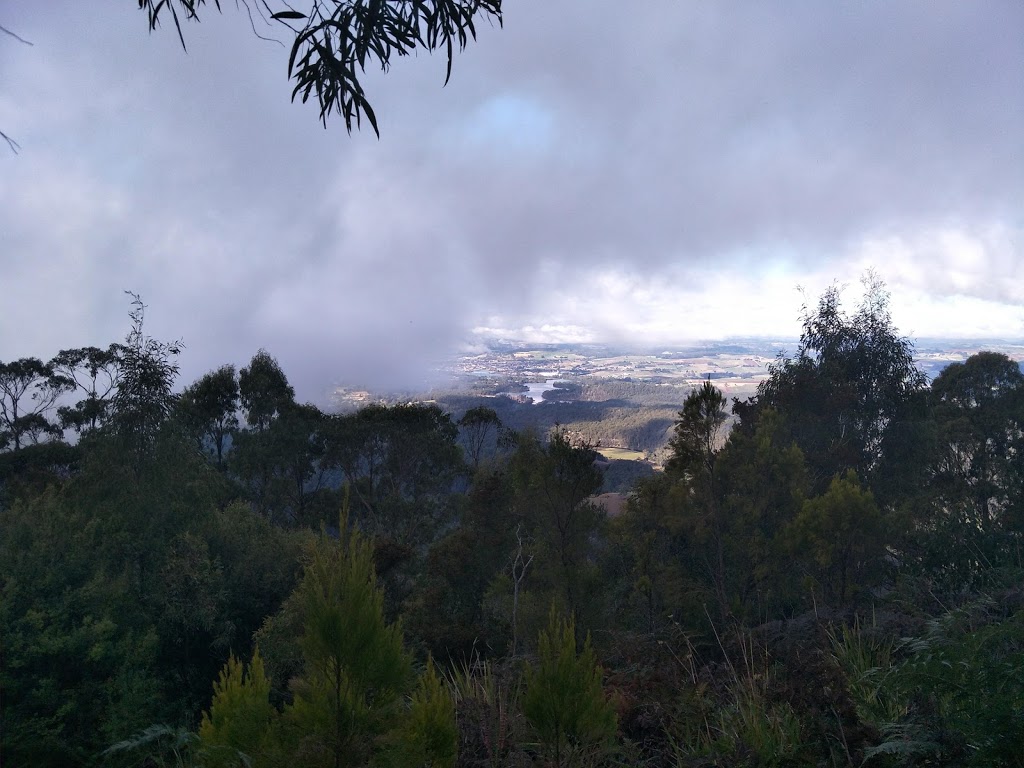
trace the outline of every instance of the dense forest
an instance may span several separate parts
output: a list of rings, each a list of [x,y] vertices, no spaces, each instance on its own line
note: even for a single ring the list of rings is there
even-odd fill
[[[610,518],[591,500],[605,482],[591,442],[563,429],[511,427],[486,406],[449,411],[434,402],[371,406],[338,415],[299,402],[276,360],[262,349],[240,371],[227,364],[177,391],[179,345],[146,336],[143,304],[136,298],[125,342],[0,364],[0,631],[2,635],[0,757],[9,766],[1024,766],[1024,504],[1024,377],[1017,362],[986,351],[948,367],[930,383],[914,365],[912,344],[893,327],[884,286],[870,282],[858,307],[845,310],[834,288],[805,310],[799,350],[777,360],[755,397],[729,404],[709,380],[673,410],[670,454],[663,471],[636,481],[623,514]]]

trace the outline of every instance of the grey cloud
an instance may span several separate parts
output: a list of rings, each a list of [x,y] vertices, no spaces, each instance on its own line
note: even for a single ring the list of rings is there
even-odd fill
[[[1011,0],[833,4],[807,0],[763,4],[642,1],[628,6],[609,0],[521,0],[507,5],[505,29],[481,29],[481,39],[458,58],[447,89],[440,59],[416,56],[368,79],[383,133],[347,136],[340,122],[320,129],[315,109],[288,103],[284,48],[253,38],[246,18],[232,9],[185,29],[190,53],[183,54],[171,27],[148,36],[144,17],[129,5],[104,9],[68,0],[16,0],[2,20],[37,44],[31,49],[0,43],[0,117],[25,148],[20,156],[0,158],[0,266],[22,286],[13,305],[19,316],[41,305],[54,307],[43,323],[0,325],[0,357],[48,353],[42,346],[103,342],[124,333],[123,287],[139,290],[150,304],[155,332],[187,341],[187,377],[226,362],[243,363],[262,345],[279,357],[305,397],[316,397],[333,379],[393,383],[416,378],[483,318],[547,307],[551,280],[580,281],[595,265],[707,281],[710,268],[750,270],[772,265],[780,252],[797,269],[839,262],[864,237],[907,237],[952,222],[967,228],[1016,227],[1010,246],[982,261],[973,290],[1013,301],[1019,294],[1004,289],[1006,265],[1020,259],[1020,204],[1024,197],[1024,6]],[[941,294],[963,286],[920,275],[916,280]],[[932,262],[925,249],[914,256],[923,273]],[[506,108],[518,103],[529,112],[519,121]]]

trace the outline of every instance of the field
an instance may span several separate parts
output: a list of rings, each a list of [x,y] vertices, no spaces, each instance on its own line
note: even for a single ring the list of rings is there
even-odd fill
[[[603,447],[595,449],[597,452],[607,459],[612,460],[641,461],[645,459],[646,455],[642,452],[628,449],[613,447]]]

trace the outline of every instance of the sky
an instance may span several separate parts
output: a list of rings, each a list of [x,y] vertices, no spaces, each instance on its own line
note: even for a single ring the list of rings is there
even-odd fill
[[[504,27],[482,22],[478,40],[457,58],[447,87],[443,56],[412,55],[365,79],[382,131],[347,134],[340,118],[322,126],[315,106],[291,103],[286,38],[256,17],[254,34],[248,15],[229,1],[185,27],[186,53],[169,21],[151,34],[135,0],[2,0],[0,24],[32,45],[0,33],[0,129],[20,145],[16,154],[0,143],[0,361],[121,340],[128,329],[129,289],[147,303],[146,331],[160,340],[183,340],[182,382],[228,362],[242,367],[260,347],[275,355],[302,397],[317,401],[335,384],[375,387],[416,386],[440,360],[495,336],[542,341],[586,341],[668,346],[739,336],[797,337],[801,305],[837,282],[852,307],[869,268],[887,282],[895,324],[912,339],[942,336],[1024,339],[1024,5],[1018,0],[769,0],[753,3],[736,0],[506,0]]]

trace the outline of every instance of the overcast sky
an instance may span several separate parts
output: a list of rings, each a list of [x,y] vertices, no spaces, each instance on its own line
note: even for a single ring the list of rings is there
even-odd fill
[[[478,41],[457,59],[447,88],[442,57],[413,56],[366,80],[382,132],[347,135],[340,119],[324,130],[312,105],[291,104],[284,46],[258,39],[233,3],[186,28],[187,54],[169,23],[151,35],[135,0],[2,0],[0,24],[33,43],[31,47],[0,33],[0,129],[21,144],[17,155],[0,145],[0,360],[119,340],[128,329],[126,288],[143,295],[151,335],[185,342],[184,381],[227,362],[243,365],[261,346],[277,357],[303,397],[318,400],[331,384],[415,385],[434,361],[492,332],[514,337],[669,344],[733,336],[797,336],[801,285],[812,299],[834,281],[849,283],[848,300],[855,305],[863,272],[873,267],[891,288],[894,320],[910,336],[1024,337],[1024,4],[1017,0],[778,0],[760,3],[683,0],[506,0],[504,30],[484,25]]]

